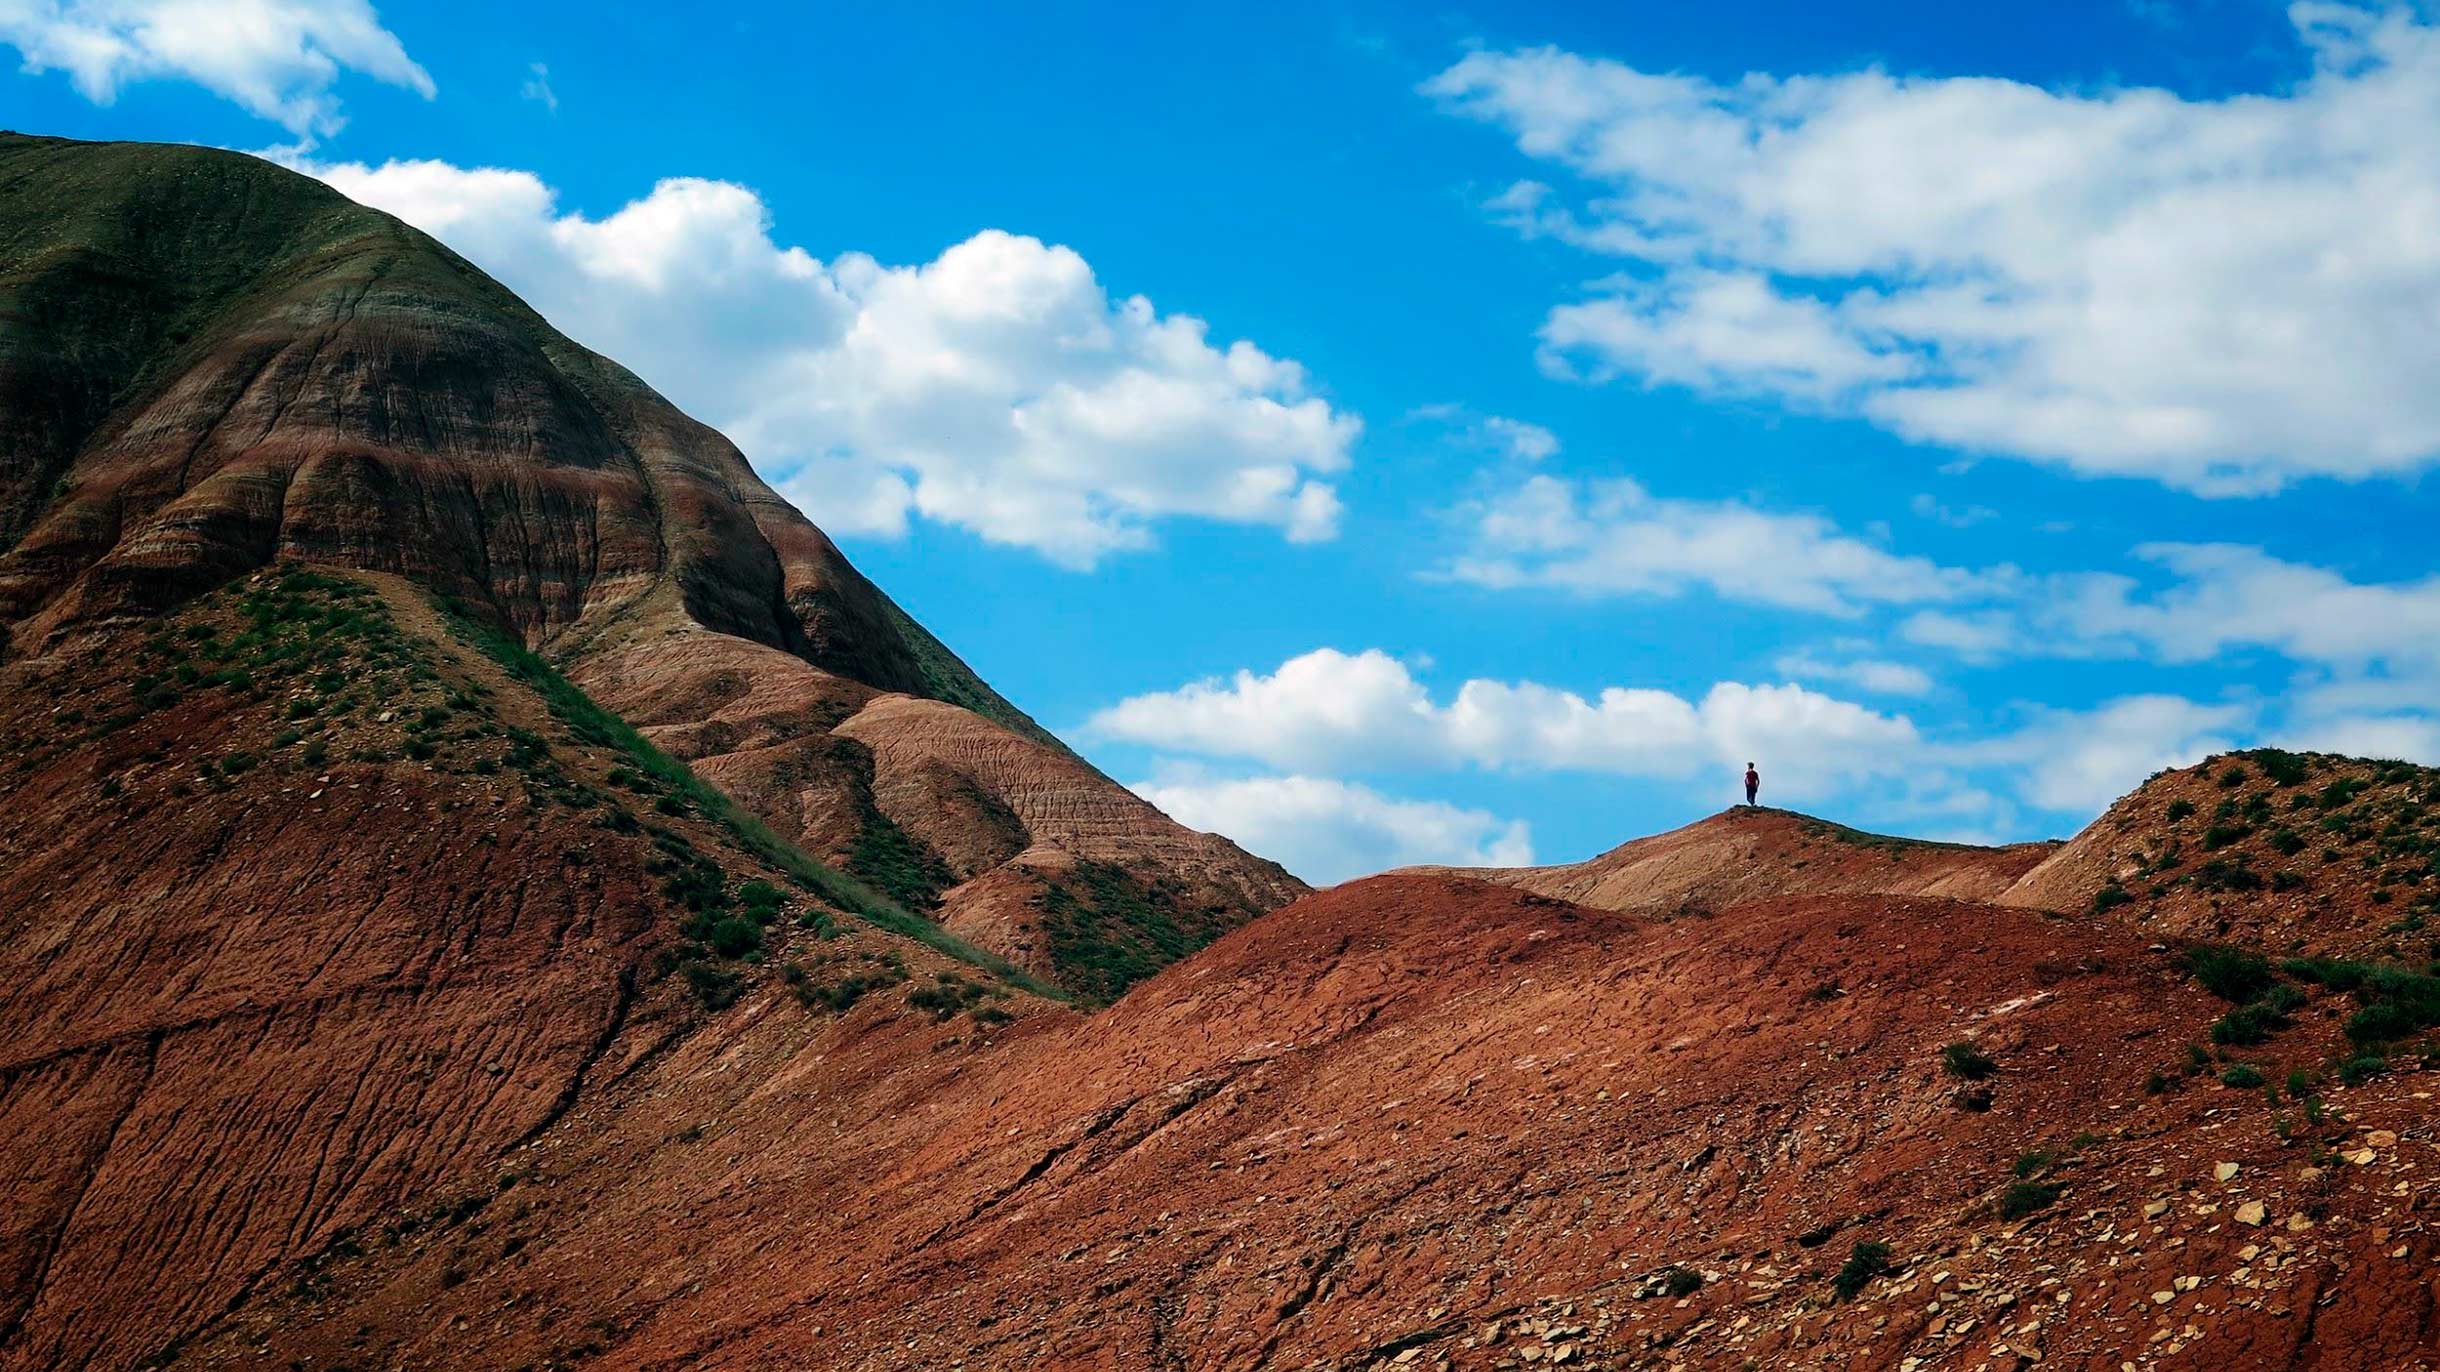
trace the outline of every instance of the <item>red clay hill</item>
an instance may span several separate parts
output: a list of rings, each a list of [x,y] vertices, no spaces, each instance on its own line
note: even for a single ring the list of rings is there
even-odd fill
[[[1083,762],[992,690],[844,559],[826,536],[766,487],[725,438],[681,413],[615,363],[583,350],[442,245],[309,179],[245,156],[188,148],[5,137],[0,135],[0,619],[17,657],[89,646],[235,577],[285,559],[395,573],[466,603],[720,785],[781,834],[892,898],[1088,996],[1108,997],[1178,954],[1305,889],[1275,865],[1178,825]]]
[[[11,649],[0,694],[0,1369],[548,1369],[2414,1369],[2440,1362],[2433,1045],[2431,773],[2340,759],[2249,753],[2157,778],[2068,845],[1985,851],[1886,839],[1783,813],[1737,813],[1544,873],[1392,874],[1301,897],[1274,869],[1138,808],[982,687],[760,486],[731,451],[424,238],[283,173],[224,153],[15,140],[0,148],[0,432]]]

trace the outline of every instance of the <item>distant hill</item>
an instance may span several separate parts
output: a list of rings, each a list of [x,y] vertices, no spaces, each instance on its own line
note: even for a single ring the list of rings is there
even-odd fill
[[[1635,839],[1581,863],[1510,869],[1414,868],[1414,872],[1471,876],[1603,909],[1655,915],[1706,914],[1733,904],[1782,895],[1870,894],[1935,896],[1988,901],[2006,891],[2052,854],[2057,845],[2036,843],[1984,848],[1871,834],[1789,810],[1740,806],[1657,836]]]

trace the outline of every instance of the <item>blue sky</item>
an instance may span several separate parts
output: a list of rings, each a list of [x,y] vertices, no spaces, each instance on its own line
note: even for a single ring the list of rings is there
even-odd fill
[[[2019,838],[2066,834],[2151,770],[2224,746],[2272,742],[2440,760],[2440,588],[2429,554],[2440,407],[2440,35],[2419,10],[2159,0],[2025,9],[1920,5],[1273,7],[1237,14],[1132,6],[729,7],[721,18],[588,7],[0,0],[0,34],[23,68],[0,82],[0,124],[75,137],[174,139],[267,152],[430,229],[732,438],[875,577],[1013,698],[1172,811],[1326,880],[1405,861],[1567,861],[1719,808],[1750,756],[1770,798],[1857,823],[1940,837]]]

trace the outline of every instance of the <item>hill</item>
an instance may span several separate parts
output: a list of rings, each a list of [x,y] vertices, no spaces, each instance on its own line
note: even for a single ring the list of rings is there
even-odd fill
[[[2051,854],[2054,846],[2040,843],[1984,848],[1871,834],[1789,810],[1740,806],[1666,833],[1635,839],[1581,863],[1510,869],[1415,868],[1412,872],[1466,875],[1608,910],[1656,915],[1703,914],[1766,896],[1846,894],[1922,895],[1986,901],[2006,891]]]
[[[1221,931],[1304,890],[1277,866],[1180,826],[1084,763],[995,692],[844,559],[826,536],[772,492],[722,436],[680,413],[624,369],[575,345],[486,276],[428,237],[298,174],[237,154],[185,147],[0,137],[0,623],[20,658],[104,641],[201,593],[282,560],[397,574],[462,601],[725,787],[795,844],[1086,996],[1105,997]]]
[[[2014,903],[2065,909],[2088,904],[2164,937],[2229,941],[2283,953],[2422,963],[2440,956],[2440,930],[2430,926],[2440,906],[2440,772],[2403,762],[2259,750],[2211,758],[2198,766],[2161,773],[2119,801],[2002,898]]]
[[[8,138],[0,152],[0,1174],[0,1370],[313,1369],[2028,1368],[2407,1372],[2440,1362],[2431,1187],[2440,988],[2405,917],[2430,902],[2425,773],[2259,753],[2157,778],[2068,845],[1986,850],[1892,840],[1781,812],[1733,812],[1563,870],[1388,875],[1305,896],[1276,868],[1171,824],[1045,736],[863,578],[720,441],[428,239],[304,180],[233,154]],[[2332,857],[2280,837],[2310,816]]]
[[[2281,1029],[2220,1063],[2199,1047],[2230,1008],[2169,951],[2104,919],[1924,898],[1794,896],[1661,923],[1457,878],[1401,875],[1336,887],[1237,930],[1089,1019],[1047,1011],[979,1046],[961,1027],[851,1019],[814,1042],[778,1014],[739,1017],[587,1099],[501,1169],[515,1180],[474,1217],[391,1216],[313,1267],[311,1282],[250,1302],[189,1341],[195,1364],[893,1368],[1963,1367],[2408,1369],[2440,1355],[2422,1187],[2435,1139],[2419,1057],[2338,1073],[2353,994],[2297,981]]]

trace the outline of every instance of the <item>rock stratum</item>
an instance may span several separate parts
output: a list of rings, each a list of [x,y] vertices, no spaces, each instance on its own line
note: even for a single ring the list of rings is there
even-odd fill
[[[307,178],[238,154],[151,145],[94,145],[10,135],[0,141],[0,614],[15,655],[42,654],[151,615],[281,559],[393,573],[476,606],[795,841],[890,896],[1091,997],[1107,998],[1176,955],[1305,890],[1279,867],[1173,822],[1081,761],[1001,697],[853,567],[823,533],[768,488],[724,437],[678,411],[624,369],[570,342],[508,292],[427,236]]]
[[[11,643],[0,692],[0,1370],[40,1369],[1744,1369],[2401,1372],[2440,1365],[2434,943],[2440,788],[2422,768],[2251,753],[2156,777],[2067,844],[1978,849],[1879,837],[1788,812],[1734,811],[1564,869],[1389,874],[1302,897],[1268,866],[1165,823],[1031,726],[870,587],[719,443],[418,234],[229,154],[16,140],[0,147],[0,373]]]

